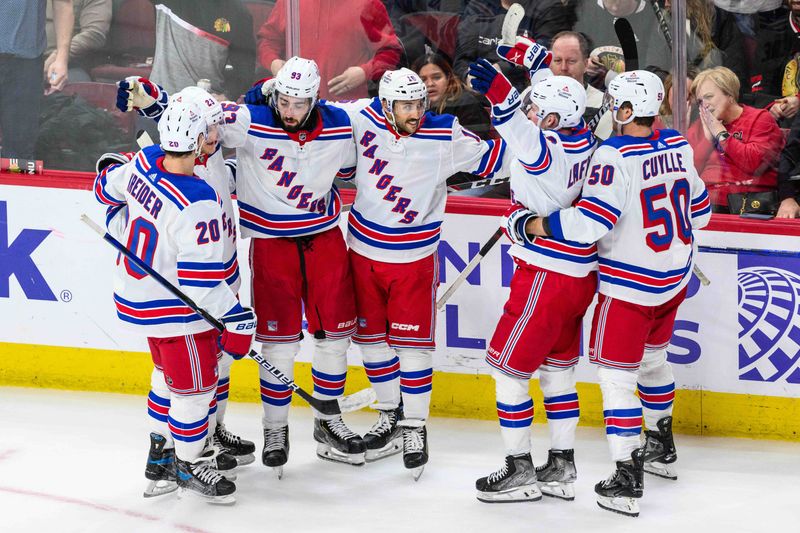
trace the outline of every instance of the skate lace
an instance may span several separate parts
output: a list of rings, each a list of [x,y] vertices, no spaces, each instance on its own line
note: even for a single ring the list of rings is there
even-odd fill
[[[282,449],[285,443],[287,426],[274,429],[265,429],[265,449],[268,451]]]
[[[216,435],[220,441],[224,444],[228,446],[235,446],[241,444],[241,437],[238,436],[228,431],[224,426],[218,425]]]
[[[403,433],[404,450],[411,452],[420,452],[424,450],[424,446],[423,433],[421,428],[411,428]]]
[[[209,464],[205,462],[201,464],[192,466],[192,473],[196,478],[205,484],[210,485],[214,485],[223,479],[223,476]]]
[[[498,470],[494,472],[488,476],[488,483],[494,483],[502,479],[507,476],[509,468],[509,463],[507,460],[504,465]]]
[[[330,430],[338,437],[345,440],[357,437],[355,433],[346,426],[341,417],[336,418],[331,420],[326,421],[327,424]]]
[[[378,435],[389,432],[392,428],[396,421],[396,418],[394,412],[386,411],[379,411],[379,419],[371,428],[368,433]]]

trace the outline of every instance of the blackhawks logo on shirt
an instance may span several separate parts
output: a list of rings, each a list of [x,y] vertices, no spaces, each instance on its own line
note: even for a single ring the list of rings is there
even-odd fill
[[[221,32],[225,33],[230,32],[230,22],[225,18],[221,17],[214,20],[214,30],[217,32]]]

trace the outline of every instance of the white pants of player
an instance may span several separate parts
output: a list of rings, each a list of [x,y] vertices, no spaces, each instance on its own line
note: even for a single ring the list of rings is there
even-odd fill
[[[314,339],[314,353],[312,363],[312,376],[314,383],[313,397],[323,399],[335,399],[344,395],[347,367],[346,353],[350,343],[349,339],[330,340],[326,339]],[[263,424],[265,428],[278,428],[288,425],[288,413],[292,395],[291,389],[261,367],[260,377],[262,404],[264,413]],[[283,344],[262,343],[262,356],[290,379],[294,380],[294,366],[295,358],[300,349],[300,344],[295,342]],[[315,417],[323,419],[333,419],[340,415],[324,415],[315,411]]]
[[[432,373],[433,351],[425,349],[392,348],[386,342],[373,345],[359,345],[365,366],[371,368],[367,375],[376,394],[378,402],[388,407],[397,407],[402,400],[404,418],[425,421],[429,416],[432,385]],[[399,372],[393,369],[397,368],[399,362]]]

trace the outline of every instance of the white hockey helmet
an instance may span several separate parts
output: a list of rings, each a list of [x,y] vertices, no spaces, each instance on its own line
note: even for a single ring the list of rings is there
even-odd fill
[[[185,101],[193,103],[202,109],[203,115],[209,126],[217,125],[222,123],[224,116],[221,104],[208,91],[196,86],[189,86],[170,97],[170,101]]]
[[[163,150],[173,152],[193,152],[198,156],[202,146],[197,140],[200,135],[208,136],[208,126],[201,108],[193,102],[173,100],[166,108],[158,124],[161,146]]]
[[[573,127],[580,125],[586,106],[586,91],[581,83],[568,76],[552,76],[534,85],[530,94],[531,102],[538,107],[537,116],[542,121],[548,114],[557,113],[561,119],[554,129]]]
[[[608,88],[609,97],[612,98],[612,118],[616,121],[623,125],[630,122],[637,117],[653,117],[658,116],[660,107],[665,93],[662,80],[655,74],[644,69],[621,73],[610,82]],[[630,118],[625,122],[617,121],[617,112],[625,102],[630,102],[633,112]]]
[[[423,100],[423,108],[427,108],[427,88],[419,76],[413,71],[407,68],[400,68],[402,69],[391,71],[386,71],[380,79],[378,92],[380,101],[386,101],[389,112],[393,112],[393,106],[396,101],[411,101],[420,99]]]
[[[311,108],[317,103],[321,81],[319,70],[316,61],[293,56],[283,65],[274,78],[274,83],[272,87],[273,95],[273,107],[276,104],[275,92],[291,97],[311,99]]]

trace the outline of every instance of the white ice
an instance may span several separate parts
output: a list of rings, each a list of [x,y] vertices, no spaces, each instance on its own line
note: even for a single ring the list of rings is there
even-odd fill
[[[430,461],[420,481],[415,484],[398,455],[360,468],[321,461],[315,456],[310,409],[292,407],[290,424],[291,450],[283,480],[278,480],[258,461],[239,470],[235,506],[221,507],[168,495],[146,501],[141,495],[146,483],[143,473],[149,441],[144,397],[0,387],[0,532],[101,532],[106,533],[179,531],[200,532],[298,531],[347,532],[375,531],[508,533],[519,531],[666,532],[779,532],[800,530],[800,444],[774,441],[677,436],[679,480],[675,482],[647,476],[640,518],[630,518],[600,510],[595,503],[593,485],[612,471],[602,429],[579,427],[575,453],[579,475],[574,503],[550,499],[524,504],[483,504],[475,499],[474,480],[500,467],[504,455],[496,422],[435,418],[429,422]],[[262,444],[259,405],[231,403],[226,422],[228,428],[257,443],[258,455]],[[534,426],[534,456],[538,464],[546,457],[547,431],[543,425]],[[363,433],[373,422],[374,414],[363,412],[345,415],[352,428]]]

